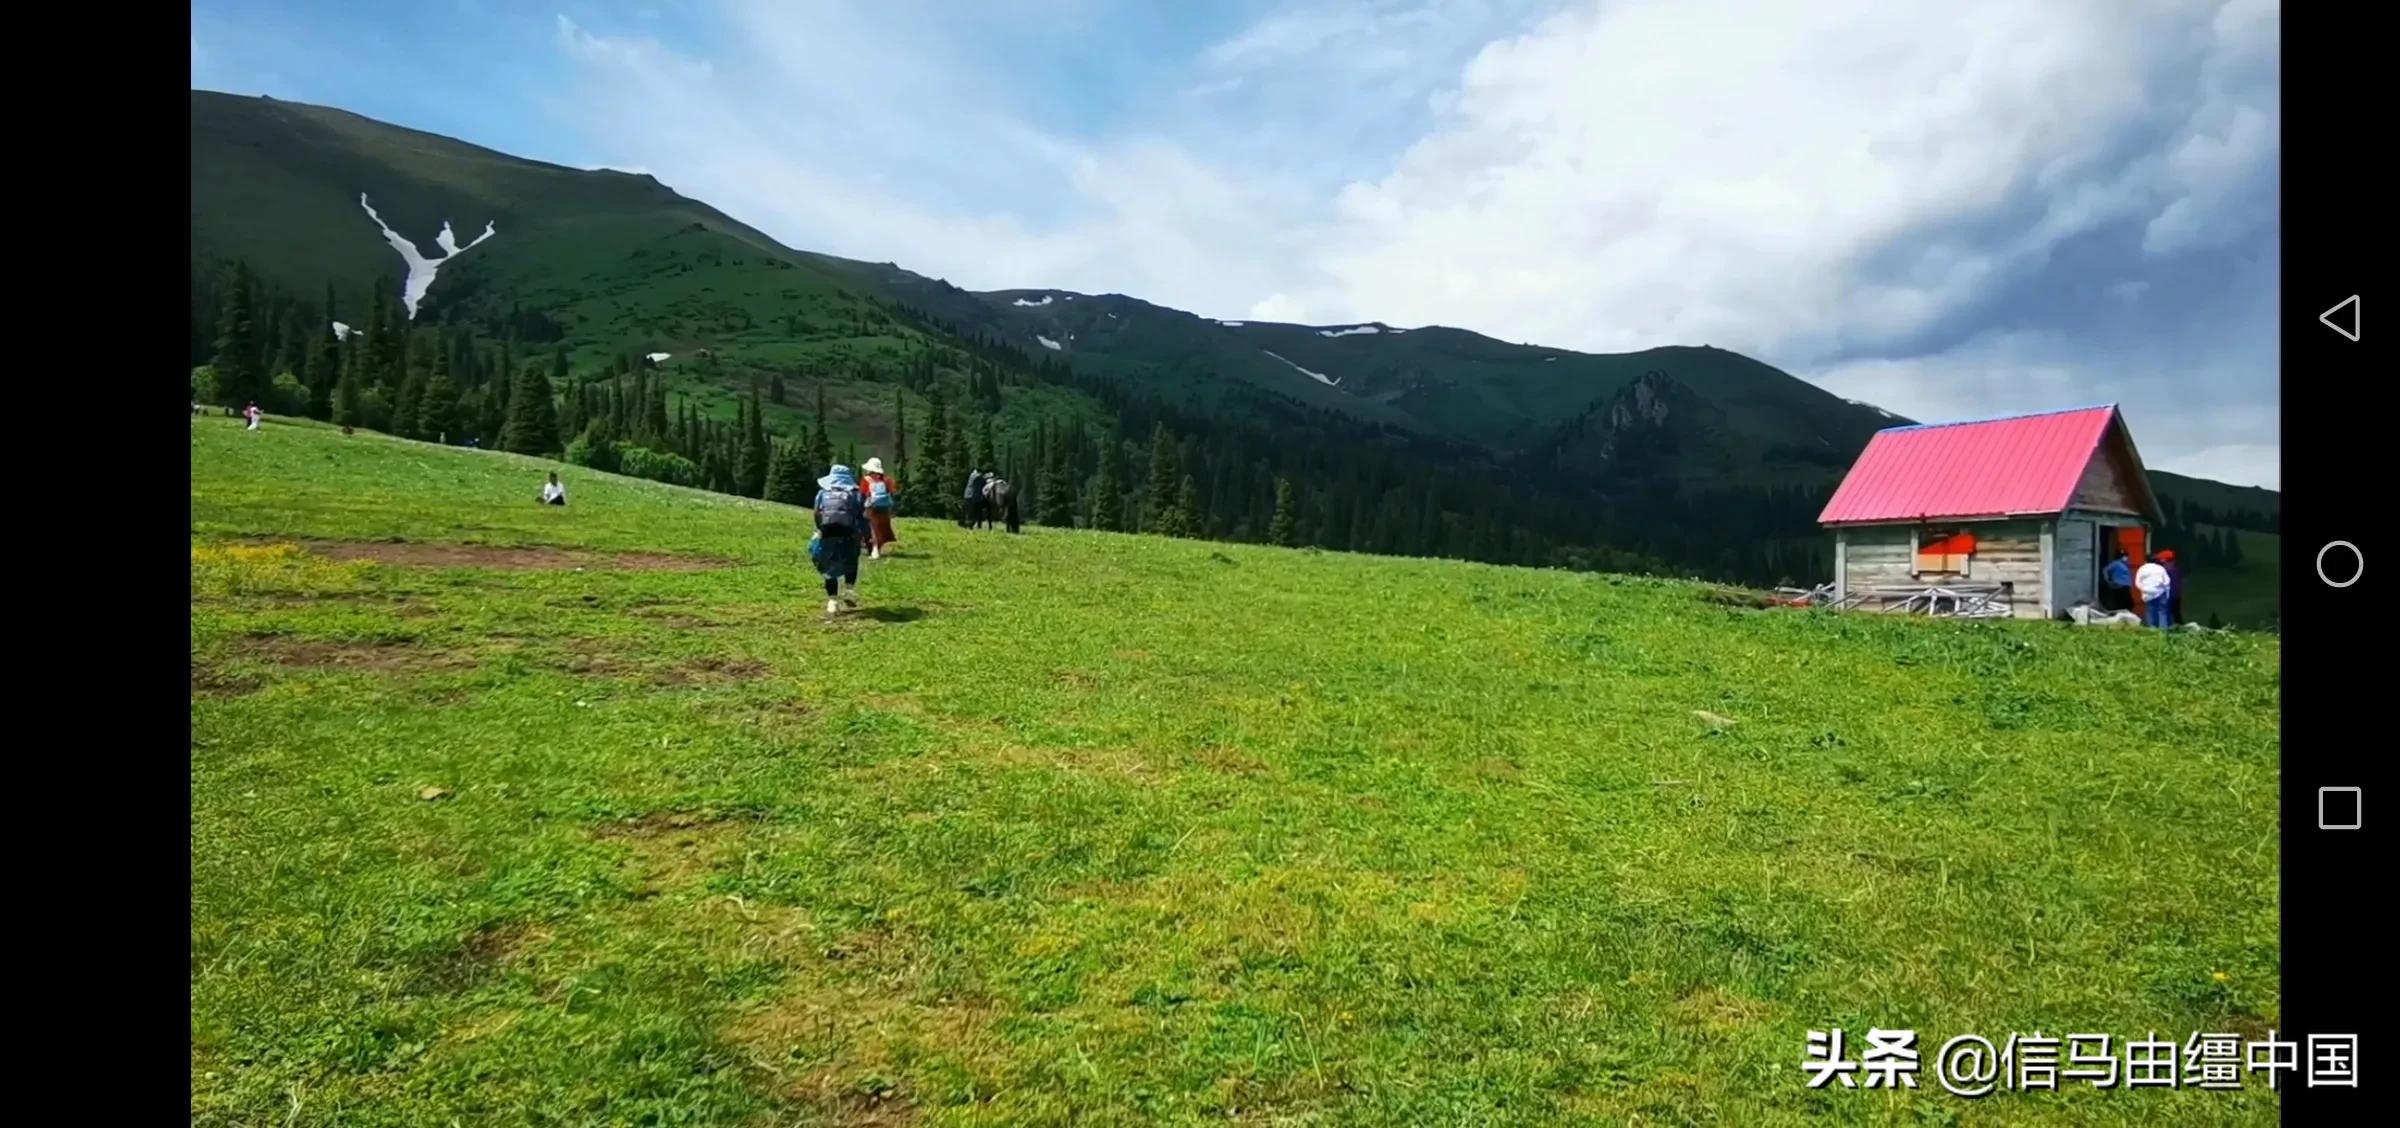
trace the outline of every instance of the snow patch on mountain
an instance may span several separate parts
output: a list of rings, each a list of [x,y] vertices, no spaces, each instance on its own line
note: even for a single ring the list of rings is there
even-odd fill
[[[382,221],[363,191],[360,197],[361,206],[379,228],[386,240],[401,256],[407,268],[402,298],[412,320],[434,281],[439,268],[444,262],[496,235],[496,223],[488,222],[485,231],[463,247],[458,244],[449,222],[445,220],[436,240],[437,245],[444,253],[437,257],[427,258],[413,242],[397,233]]]
[[[1852,399],[1845,399],[1846,403],[1872,410],[1886,418],[1897,419],[1902,417],[1877,406],[1860,400]]]
[[[1329,387],[1339,387],[1340,378],[1331,378],[1324,374],[1310,370],[1270,350],[1260,349],[1262,353]]]
[[[332,321],[331,328],[338,341],[346,340],[353,330],[348,324],[338,321]]]
[[[653,364],[659,364],[664,362],[670,358],[672,354],[667,352],[655,352],[646,354],[646,358]]]
[[[1036,334],[1035,340],[1044,347],[1053,351],[1062,351],[1063,347],[1061,343],[1044,336]]]
[[[1220,320],[1219,324],[1226,327],[1233,327],[1237,328],[1242,327],[1247,323],[1240,321],[1224,320]]]
[[[1053,299],[1051,295],[1044,295],[1037,301],[1029,300],[1020,298],[1013,301],[1012,305],[1019,307],[1035,308],[1046,306],[1051,303]]]
[[[1380,326],[1369,324],[1337,329],[1321,329],[1316,332],[1320,337],[1333,338],[1352,335],[1371,334],[1377,334],[1384,331]]]

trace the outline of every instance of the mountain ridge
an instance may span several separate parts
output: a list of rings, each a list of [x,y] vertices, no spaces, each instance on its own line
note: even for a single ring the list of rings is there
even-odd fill
[[[900,436],[889,405],[936,393],[991,420],[997,456],[1029,458],[1051,428],[1106,426],[1131,448],[1163,410],[1192,428],[1214,419],[1252,436],[1231,446],[1305,466],[1309,446],[1370,443],[1431,473],[1507,479],[1538,468],[1545,500],[1507,518],[1541,526],[1540,544],[1611,537],[1665,561],[1715,558],[1717,574],[1823,578],[1813,506],[1877,429],[1911,422],[1875,406],[1851,402],[1755,358],[1701,344],[1608,355],[1506,341],[1462,327],[1361,321],[1316,325],[1211,318],[1131,296],[1032,286],[977,292],[903,267],[794,248],[641,172],[571,169],[324,106],[192,91],[193,353],[207,358],[215,316],[206,278],[237,257],[280,293],[279,317],[297,317],[322,291],[338,310],[358,310],[372,289],[406,272],[360,203],[363,192],[392,229],[422,249],[442,226],[495,235],[441,265],[410,330],[453,338],[451,353],[473,370],[516,348],[566,348],[580,373],[641,367],[636,358],[666,355],[664,381],[710,419],[731,419],[747,383],[812,379],[829,401],[822,417],[780,400],[766,409],[772,430],[829,424],[836,434],[878,445]],[[1361,500],[1308,499],[1313,526],[1352,540],[1363,523],[1449,528],[1453,542],[1484,518],[1423,499],[1430,485],[1401,486],[1349,468],[1327,487]],[[2167,491],[2263,527],[2277,494],[2152,471]],[[1610,404],[1639,385],[1673,410],[1638,427]],[[1211,507],[1256,474],[1213,467],[1197,489]],[[1711,509],[1747,512],[1761,496],[1780,497],[1747,526]],[[1713,540],[1756,538],[1785,545],[1755,550],[1714,549]],[[1226,508],[1219,524],[1254,537],[1261,531]]]

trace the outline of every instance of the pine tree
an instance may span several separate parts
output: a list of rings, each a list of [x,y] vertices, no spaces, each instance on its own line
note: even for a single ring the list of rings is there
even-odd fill
[[[499,391],[508,381],[495,379],[474,396],[475,421],[473,427],[473,435],[483,446],[494,446],[505,423],[504,409]]]
[[[344,427],[356,427],[364,424],[360,399],[361,393],[359,378],[357,372],[346,370],[339,379],[332,406],[331,422]]]
[[[771,454],[763,424],[762,395],[757,381],[753,380],[752,390],[743,413],[743,421],[735,458],[736,490],[744,497],[762,497]]]
[[[553,399],[550,382],[538,362],[528,364],[516,378],[511,394],[500,441],[501,447],[507,451],[531,455],[550,455],[561,450],[557,412]]]
[[[771,376],[769,385],[770,395],[770,402],[781,407],[786,404],[785,387],[782,375],[778,373]]]
[[[1123,473],[1120,446],[1113,435],[1103,435],[1091,502],[1091,528],[1105,531],[1118,531],[1124,528],[1122,517]]]
[[[259,365],[260,333],[256,318],[254,284],[246,264],[238,259],[231,267],[224,285],[214,363],[220,397],[226,406],[241,407],[264,398],[268,385]]]
[[[1158,532],[1175,537],[1189,537],[1199,535],[1204,531],[1200,524],[1200,509],[1196,481],[1188,474],[1183,476],[1174,501],[1159,524]]]
[[[1043,524],[1059,527],[1072,527],[1074,523],[1075,497],[1066,444],[1054,437],[1049,442],[1037,495],[1038,518]]]
[[[461,431],[460,414],[461,393],[445,355],[437,353],[434,362],[434,371],[427,377],[418,407],[417,423],[420,436],[447,442],[451,433]]]
[[[907,432],[905,412],[905,390],[895,385],[894,392],[894,443],[895,465],[905,465],[907,461]]]
[[[827,427],[825,399],[823,381],[819,380],[816,390],[815,418],[810,432],[806,454],[812,464],[821,468],[829,468],[833,458],[832,445]]]
[[[1154,532],[1166,532],[1164,525],[1177,500],[1179,479],[1177,451],[1174,438],[1162,420],[1155,425],[1145,519],[1148,530]]]
[[[976,435],[971,459],[975,468],[989,472],[998,470],[998,453],[995,448],[992,416],[986,415],[981,419]]]
[[[386,279],[378,278],[368,313],[368,333],[364,346],[368,353],[367,386],[370,390],[380,388],[388,394],[396,391],[405,374],[408,329],[405,317],[394,317],[396,303]]]
[[[427,437],[420,421],[419,411],[429,376],[420,368],[413,364],[400,386],[394,405],[392,425],[392,433],[409,438]]]
[[[1267,539],[1270,544],[1291,548],[1297,543],[1296,532],[1296,510],[1294,493],[1290,478],[1280,477],[1276,480],[1274,511],[1267,529]]]
[[[779,441],[772,443],[774,449],[766,475],[764,494],[767,500],[798,506],[810,505],[816,493],[815,477],[818,472],[812,469],[808,457],[797,441]]]
[[[309,417],[319,420],[330,420],[335,387],[341,379],[341,344],[328,321],[314,338],[304,382],[310,391]],[[332,290],[328,286],[328,300],[330,304]]]

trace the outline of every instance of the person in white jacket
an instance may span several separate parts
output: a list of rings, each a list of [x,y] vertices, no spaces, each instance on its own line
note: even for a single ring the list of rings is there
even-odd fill
[[[566,505],[566,492],[556,473],[551,471],[539,497],[541,504],[562,506]]]
[[[2134,586],[2143,599],[2145,625],[2162,628],[2171,626],[2171,606],[2172,580],[2169,572],[2157,558],[2153,557],[2138,569],[2134,577]]]

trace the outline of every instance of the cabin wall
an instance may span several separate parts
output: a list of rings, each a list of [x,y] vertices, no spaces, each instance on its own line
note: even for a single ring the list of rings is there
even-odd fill
[[[2098,574],[2098,525],[2091,518],[2068,514],[2058,520],[2054,546],[2050,613],[2054,616],[2063,615],[2078,602],[2096,603]]]
[[[2011,605],[2015,618],[2042,618],[2050,616],[2043,602],[2046,571],[2044,541],[2050,522],[2043,519],[1947,523],[1924,528],[1933,531],[1962,530],[1976,534],[1976,551],[1961,582],[1975,584],[2012,584]],[[1846,526],[1837,533],[1837,574],[1841,577],[1843,593],[1865,589],[1933,586],[1941,580],[1936,577],[1919,577],[1913,573],[1917,526],[1909,525]]]
[[[2070,509],[2094,510],[2111,513],[2138,514],[2142,511],[2140,480],[2144,473],[2141,467],[2125,454],[2121,444],[2104,441],[2097,449],[2085,469],[2070,503]]]

